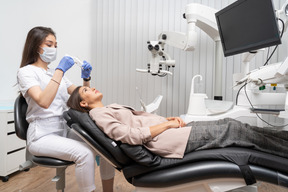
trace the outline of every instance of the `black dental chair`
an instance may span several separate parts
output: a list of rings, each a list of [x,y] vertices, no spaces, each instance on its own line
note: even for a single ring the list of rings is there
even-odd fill
[[[26,150],[26,154],[27,163],[24,163],[28,166],[27,168],[30,168],[33,164],[33,163],[37,165],[47,167],[56,168],[56,175],[52,180],[52,181],[56,181],[56,189],[59,190],[64,191],[65,185],[65,169],[70,165],[74,164],[74,162],[71,162],[53,158],[46,157],[42,157],[34,156],[28,153],[28,155]],[[15,101],[14,108],[14,114],[15,130],[18,137],[23,140],[26,140],[26,135],[29,124],[26,120],[26,116],[27,104],[24,97],[20,96],[18,96]],[[25,170],[26,168],[24,167],[25,168],[20,168]],[[27,156],[30,156],[28,160]]]
[[[247,148],[231,147],[227,148],[203,150],[185,154],[184,159],[179,159],[163,158],[152,153],[142,146],[133,146],[114,141],[109,138],[100,130],[87,113],[84,113],[70,109],[64,115],[68,125],[86,142],[94,148],[101,156],[109,162],[117,169],[122,172],[128,182],[135,186],[137,191],[158,191],[187,191],[191,192],[208,191],[226,191],[235,189],[239,187],[253,187],[262,181],[288,188],[288,159]]]

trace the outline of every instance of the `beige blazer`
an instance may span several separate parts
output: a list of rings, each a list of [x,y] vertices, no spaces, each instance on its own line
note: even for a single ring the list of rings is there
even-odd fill
[[[112,104],[105,107],[97,108],[92,109],[89,114],[99,127],[104,132],[112,139],[123,143],[127,143],[133,145],[143,145],[152,152],[160,156],[168,158],[183,158],[186,146],[191,129],[191,127],[171,128],[165,131],[152,139],[149,127],[167,121],[166,118],[153,114],[148,113],[141,111],[136,111],[130,107],[116,104]]]

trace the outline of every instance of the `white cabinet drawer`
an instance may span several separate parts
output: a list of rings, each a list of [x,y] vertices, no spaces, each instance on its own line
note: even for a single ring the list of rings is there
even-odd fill
[[[12,112],[8,112],[6,115],[6,124],[7,122],[6,127],[6,132],[8,133],[15,132],[14,119],[14,113]]]
[[[14,123],[14,112],[8,112],[7,115],[7,123],[9,121],[13,121]]]
[[[15,132],[15,130],[14,121],[13,123],[7,122],[6,131],[8,133]]]
[[[23,149],[18,151],[10,154],[8,156],[7,154],[6,168],[7,174],[9,174],[19,170],[19,165],[23,163],[24,161],[25,163],[25,156],[26,150],[25,148]]]
[[[6,147],[7,152],[13,151],[23,147],[25,147],[26,143],[24,140],[19,139],[15,133],[13,134],[7,135],[7,145],[6,143],[7,149]]]

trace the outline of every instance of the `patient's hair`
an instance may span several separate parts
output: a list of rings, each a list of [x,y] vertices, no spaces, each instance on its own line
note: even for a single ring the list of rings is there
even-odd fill
[[[72,93],[67,102],[67,106],[71,108],[72,109],[78,110],[79,111],[88,113],[89,111],[90,110],[86,108],[81,106],[80,103],[83,99],[81,97],[79,93],[79,88],[80,90],[81,86],[78,86]]]

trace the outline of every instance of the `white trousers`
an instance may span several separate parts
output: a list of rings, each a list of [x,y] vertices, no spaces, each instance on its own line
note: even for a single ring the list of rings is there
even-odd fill
[[[79,191],[84,192],[90,192],[96,189],[95,182],[95,160],[96,152],[70,129],[62,118],[55,117],[53,118],[41,119],[37,119],[30,123],[27,133],[27,146],[30,153],[36,156],[46,156],[60,159],[75,162],[75,170],[76,178],[78,183]],[[107,180],[113,178],[115,174],[115,169],[108,162],[101,158],[100,163],[100,173],[102,180]]]

